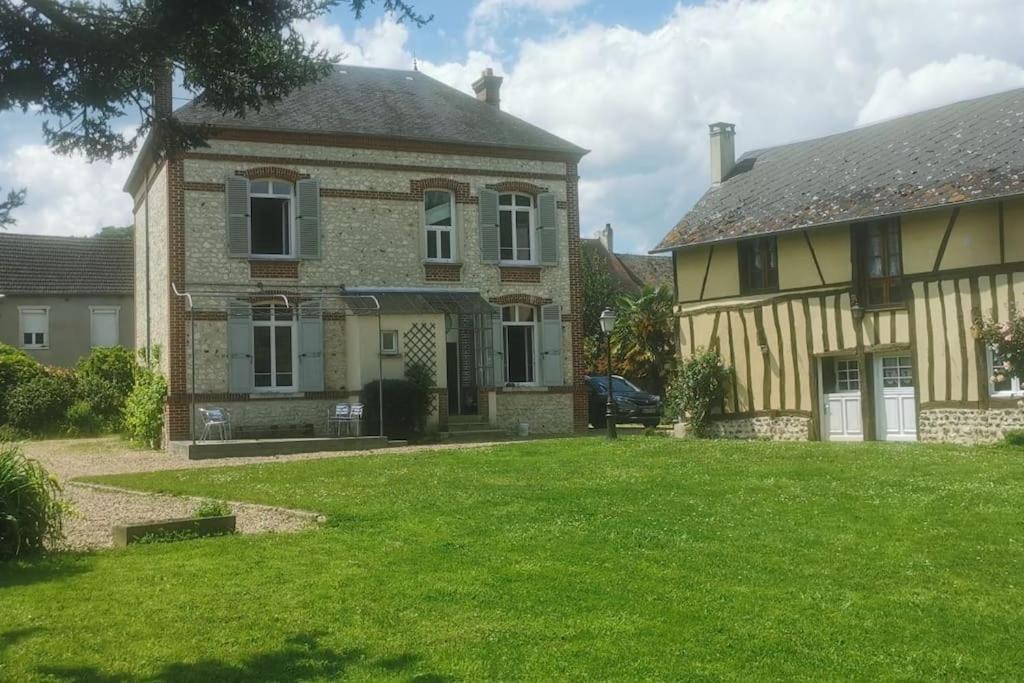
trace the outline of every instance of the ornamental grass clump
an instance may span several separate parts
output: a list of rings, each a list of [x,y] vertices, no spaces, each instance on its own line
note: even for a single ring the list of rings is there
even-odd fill
[[[61,490],[56,478],[49,474],[41,464],[24,456],[19,446],[15,443],[0,441],[0,560],[6,560],[42,551],[63,539],[63,524],[70,507],[61,499]]]

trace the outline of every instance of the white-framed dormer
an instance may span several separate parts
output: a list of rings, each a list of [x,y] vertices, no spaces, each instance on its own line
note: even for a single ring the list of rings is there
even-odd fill
[[[19,318],[19,347],[26,349],[48,349],[50,345],[49,316],[50,306],[18,306]]]
[[[458,215],[455,193],[446,189],[426,188],[423,193],[423,200],[421,206],[421,245],[424,261],[428,263],[456,263],[459,259]]]
[[[536,200],[532,195],[520,192],[501,192],[498,197],[498,233],[499,263],[503,265],[536,265],[538,256],[537,234],[535,234],[536,222]]]

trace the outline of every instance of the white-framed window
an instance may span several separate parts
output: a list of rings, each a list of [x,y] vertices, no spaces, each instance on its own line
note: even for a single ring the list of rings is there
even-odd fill
[[[989,392],[991,396],[1019,396],[1023,394],[1020,379],[1011,375],[1006,365],[1006,359],[1001,356],[996,349],[989,347],[988,352],[989,386]]]
[[[90,306],[90,347],[104,347],[117,346],[119,341],[119,306]]]
[[[513,384],[535,384],[538,373],[537,366],[538,357],[537,350],[537,328],[538,320],[537,309],[524,305],[510,305],[502,307],[503,344],[506,381]]]
[[[424,194],[425,255],[428,261],[452,262],[456,260],[456,251],[454,227],[455,219],[455,205],[452,193],[448,191],[438,190],[426,190]]]
[[[837,360],[835,364],[836,380],[836,392],[853,392],[860,391],[860,368],[859,361],[855,359],[847,359],[845,360]]]
[[[281,391],[294,391],[297,383],[297,354],[296,331],[294,310],[281,304],[257,304],[252,306],[253,346],[253,389],[258,392]]]
[[[912,388],[913,384],[912,361],[910,356],[882,357],[882,380],[883,388]]]
[[[381,330],[381,355],[398,355],[399,351],[399,334],[397,330]]]
[[[510,263],[533,263],[535,250],[533,244],[534,222],[534,199],[531,195],[516,193],[499,194],[499,261]]]
[[[294,188],[291,182],[270,179],[250,181],[250,250],[253,255],[262,256],[291,256],[294,252],[293,248],[294,236],[293,224],[294,206]]]
[[[19,338],[21,347],[29,349],[45,349],[49,347],[49,307],[19,307]]]

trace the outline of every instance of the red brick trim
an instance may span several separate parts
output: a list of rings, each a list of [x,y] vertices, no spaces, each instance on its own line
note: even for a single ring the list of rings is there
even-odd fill
[[[564,180],[564,174],[536,173],[521,171],[513,171],[455,166],[443,167],[389,163],[347,161],[323,159],[310,159],[291,157],[261,156],[205,152],[188,152],[184,157],[188,159],[242,163],[257,163],[271,165],[295,165],[305,167],[319,167],[342,168],[423,173],[434,176],[465,175],[548,180]]]
[[[263,394],[258,395],[254,399],[254,394],[244,393],[216,392],[197,392],[194,396],[196,402],[231,402],[293,401],[312,400],[349,399],[354,396],[358,397],[360,392],[353,392],[343,389],[318,392],[308,392],[298,395],[285,395]],[[178,403],[182,403],[187,410],[193,395],[189,393],[184,393],[174,400]],[[169,397],[168,401],[169,405],[171,401]]]
[[[446,263],[424,263],[424,279],[428,282],[457,282],[461,280],[461,264],[454,263],[450,264]]]
[[[167,186],[168,190],[167,205],[168,243],[167,247],[168,269],[167,295],[169,324],[168,347],[165,351],[168,356],[168,401],[165,410],[165,440],[176,440],[189,436],[190,413],[187,406],[177,400],[186,393],[186,312],[184,299],[175,295],[172,288],[172,283],[182,288],[184,284],[185,266],[184,161],[178,156],[167,160]]]
[[[520,394],[571,394],[576,392],[576,387],[569,385],[561,386],[549,386],[527,387],[498,387],[493,390],[500,394],[507,394],[511,395]]]
[[[227,311],[204,309],[197,309],[190,312],[186,312],[186,320],[207,321],[227,321]]]
[[[250,277],[254,279],[298,279],[299,275],[299,262],[294,260],[249,260],[250,272]]]
[[[354,199],[384,200],[391,201],[421,201],[422,197],[418,198],[411,193],[388,191],[364,190],[360,190],[333,188],[321,188],[320,193],[320,197]]]
[[[513,294],[506,294],[489,298],[489,302],[499,306],[518,304],[533,306],[539,306],[552,303],[552,299],[524,293],[515,293]]]
[[[203,182],[187,181],[184,184],[184,189],[188,191],[205,192],[211,192],[220,193],[224,192],[224,183]]]
[[[568,231],[568,246],[571,329],[572,385],[576,388],[574,404],[574,427],[577,432],[586,432],[588,427],[588,393],[583,383],[585,372],[583,365],[583,289],[578,182],[578,162],[568,162],[566,166],[566,192]]]
[[[422,200],[426,190],[446,190],[452,192],[457,203],[468,203],[473,201],[477,198],[470,196],[470,184],[457,181],[450,178],[442,177],[434,177],[424,179],[410,180],[410,193],[419,200]]]
[[[204,128],[206,138],[241,141],[368,149],[437,153],[445,155],[461,155],[565,162],[575,166],[583,155],[578,153],[543,150],[509,148],[447,142],[420,141],[404,139],[390,139],[379,136],[346,135],[333,133],[293,132],[213,127]]]
[[[539,284],[541,281],[541,274],[542,268],[530,266],[529,267],[513,266],[499,266],[500,281],[504,283],[518,283]]]
[[[236,171],[236,175],[243,176],[251,180],[274,178],[288,181],[293,183],[299,180],[310,178],[309,174],[299,172],[292,169],[286,168],[279,166],[262,166],[258,167]]]
[[[556,205],[558,209],[568,209],[568,202],[561,200],[557,200]]]
[[[345,313],[342,311],[323,311],[322,316],[323,321],[341,321],[345,320]]]
[[[504,181],[497,183],[486,185],[487,188],[500,192],[517,192],[529,194],[536,196],[541,193],[545,193],[549,191],[547,187],[542,187],[529,182],[518,180],[513,181]]]

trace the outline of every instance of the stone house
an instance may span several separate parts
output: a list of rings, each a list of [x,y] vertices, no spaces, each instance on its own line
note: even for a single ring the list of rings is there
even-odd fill
[[[134,345],[133,265],[133,247],[131,239],[120,237],[61,237],[0,232],[0,342],[22,349],[43,364],[70,367],[95,347],[120,345],[130,348]]]
[[[322,434],[328,409],[338,401],[357,400],[365,385],[380,378],[400,378],[413,363],[427,367],[434,379],[431,423],[444,432],[456,419],[507,432],[525,421],[532,433],[563,433],[586,428],[586,402],[581,390],[580,253],[577,167],[585,150],[500,110],[500,78],[488,69],[474,85],[475,98],[418,72],[344,65],[324,79],[244,118],[226,117],[195,100],[175,113],[186,126],[203,127],[209,145],[166,159],[155,157],[147,141],[124,188],[135,198],[137,340],[140,347],[160,346],[170,389],[165,433],[173,441],[190,435],[190,406],[218,405],[232,409],[235,424],[254,434],[295,428]],[[156,106],[170,107],[170,85],[158,87]]]
[[[1024,427],[1020,383],[992,371],[1002,361],[971,334],[976,320],[1004,321],[1019,312],[1024,294],[1024,89],[962,102],[817,139],[752,151],[734,159],[735,126],[721,122],[710,125],[711,188],[664,238],[656,251],[671,252],[675,263],[679,348],[684,357],[701,347],[717,349],[732,372],[729,393],[715,426],[719,433],[732,436],[835,440],[912,440],[973,442],[997,440],[1007,429]]]

